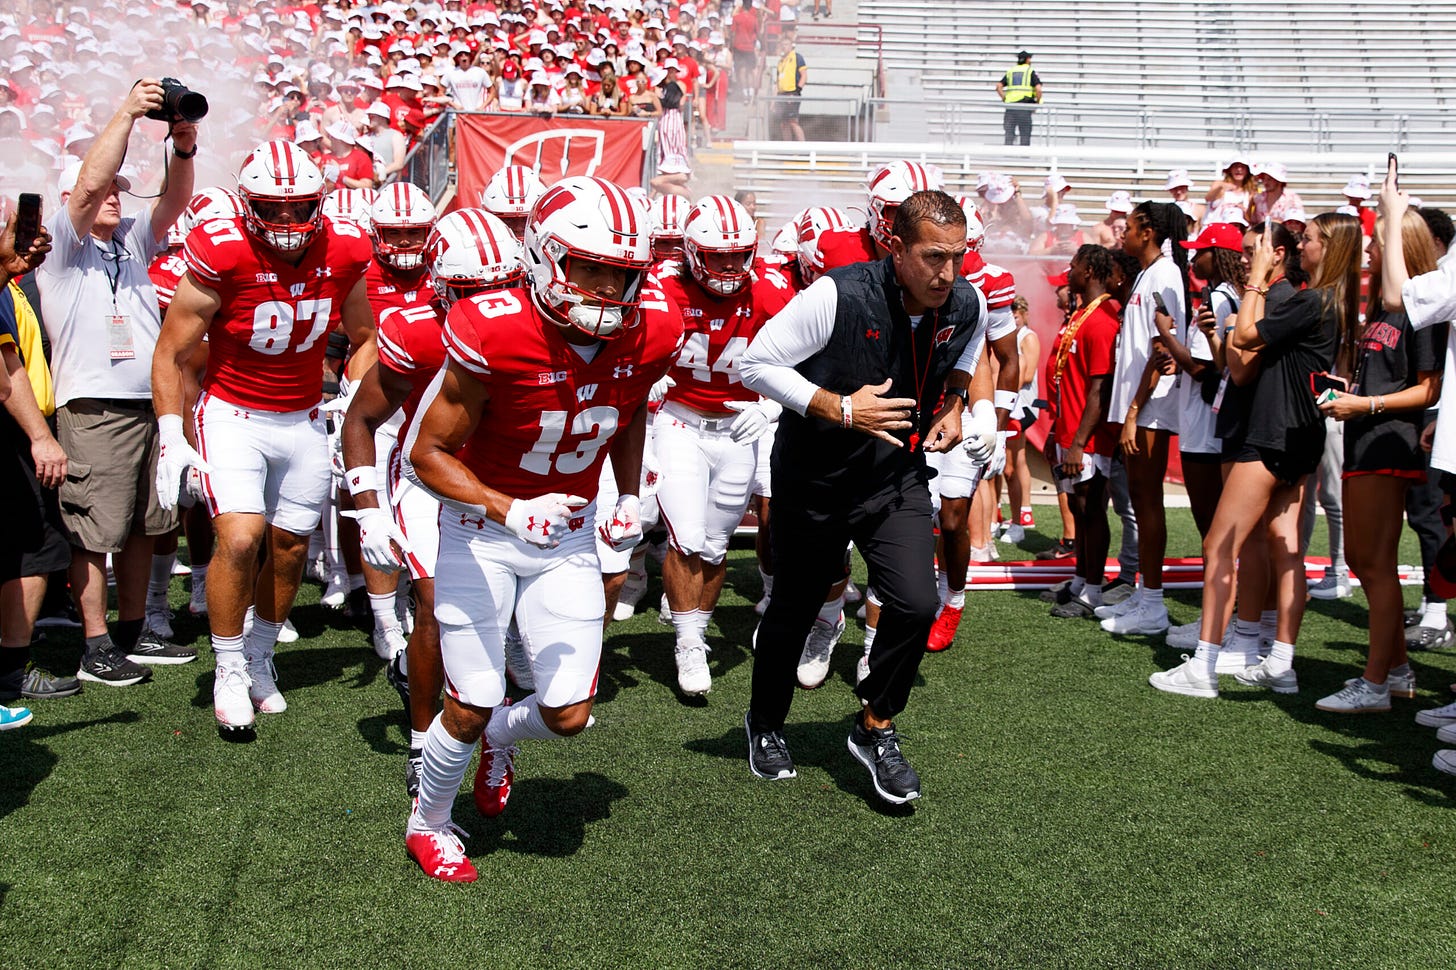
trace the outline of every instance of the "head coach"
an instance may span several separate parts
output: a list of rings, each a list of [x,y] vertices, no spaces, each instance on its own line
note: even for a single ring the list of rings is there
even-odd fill
[[[911,194],[895,215],[889,258],[834,269],[805,290],[760,330],[739,364],[744,385],[785,406],[772,456],[772,537],[777,585],[757,635],[750,711],[746,715],[750,768],[761,779],[792,778],[796,773],[781,731],[791,703],[801,648],[831,584],[843,577],[843,556],[852,541],[868,564],[869,580],[884,605],[867,676],[856,689],[865,705],[849,737],[849,751],[868,768],[879,796],[898,805],[920,796],[920,779],[901,753],[892,718],[905,709],[939,602],[933,564],[935,552],[925,451],[946,451],[962,442],[962,418],[985,339],[987,314],[984,297],[958,273],[966,248],[966,217],[953,197],[937,190]],[[988,371],[975,380],[973,418],[966,426],[967,447],[988,456],[995,443],[996,424]]]

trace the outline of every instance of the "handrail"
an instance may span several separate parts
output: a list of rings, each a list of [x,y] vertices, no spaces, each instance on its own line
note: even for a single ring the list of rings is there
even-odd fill
[[[422,132],[415,144],[406,154],[403,167],[390,181],[407,181],[426,191],[432,201],[438,205],[450,189],[450,154],[449,147],[453,110],[447,110]]]
[[[875,62],[874,74],[875,94],[880,97],[886,96],[887,88],[884,60],[883,26],[873,23],[857,22],[852,24],[799,24],[796,35],[796,43],[803,45],[834,46],[854,46],[861,52],[872,52]],[[867,39],[861,35],[871,35]]]

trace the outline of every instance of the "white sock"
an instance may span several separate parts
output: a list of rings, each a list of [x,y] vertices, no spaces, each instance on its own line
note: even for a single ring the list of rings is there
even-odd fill
[[[1152,589],[1145,588],[1142,592],[1143,593],[1142,600],[1143,604],[1162,607],[1164,598],[1162,588]]]
[[[497,706],[487,725],[483,741],[494,748],[505,748],[527,739],[550,740],[562,737],[549,729],[542,717],[537,694],[533,694],[513,704]]]
[[[942,570],[937,573],[937,588],[939,601],[943,604],[949,601],[950,591],[948,579],[946,573]]]
[[[384,594],[368,594],[376,632],[392,629],[398,629],[401,625],[396,610],[396,601],[395,592]]]
[[[963,588],[950,594],[947,605],[956,609],[963,609],[965,601],[965,589]]]
[[[1446,601],[1437,601],[1424,604],[1420,626],[1436,629],[1444,629],[1448,618],[1448,610]]]
[[[1389,669],[1387,676],[1387,683],[1390,676],[1410,676],[1412,672],[1408,662]]]
[[[759,571],[761,579],[764,599],[771,598],[772,594],[774,578],[772,574],[766,573],[760,566]]]
[[[411,728],[410,733],[410,748],[413,750],[422,750],[424,746],[428,732],[428,728],[426,731],[417,731]]]
[[[712,611],[704,611],[700,609],[695,613],[696,619],[696,628],[699,637],[705,640],[707,629],[712,617]]]
[[[698,610],[689,610],[680,612],[671,610],[671,621],[674,628],[677,643],[701,639],[701,635],[698,631]]]
[[[191,575],[192,589],[195,591],[205,589],[206,579],[209,564],[204,563],[200,565],[193,565]]]
[[[1103,596],[1101,588],[1095,584],[1085,584],[1081,592],[1077,594],[1080,601],[1091,608],[1095,609],[1103,604]]]
[[[349,590],[352,591],[365,587],[365,576],[360,572],[359,574],[349,574],[348,578],[349,584]]]
[[[245,652],[250,656],[262,657],[272,654],[282,627],[283,623],[263,620],[255,614],[250,630],[246,638]]]
[[[1277,636],[1277,630],[1278,610],[1265,610],[1261,612],[1259,635],[1260,639],[1273,641]]]
[[[165,605],[171,578],[171,573],[177,557],[175,553],[168,555],[152,555],[148,587],[148,601],[160,601],[161,605]]]
[[[1234,635],[1240,638],[1250,640],[1256,640],[1260,638],[1261,634],[1261,623],[1252,621],[1247,621],[1236,617],[1234,620]]]
[[[1200,639],[1193,658],[1188,662],[1206,678],[1215,678],[1216,663],[1220,650],[1220,645],[1206,641]]]
[[[1071,582],[1069,589],[1070,594],[1074,596],[1080,595],[1087,586],[1085,579],[1079,576],[1074,576]]]
[[[417,825],[426,830],[441,830],[450,822],[452,806],[475,749],[475,743],[458,741],[444,728],[440,715],[437,715],[426,734],[423,745],[423,755],[417,809],[410,817],[410,827],[418,832]]]
[[[1294,655],[1294,645],[1277,640],[1272,643],[1271,651],[1265,662],[1266,667],[1271,674],[1278,675],[1289,671],[1292,667],[1292,662]]]
[[[824,604],[821,608],[818,614],[818,619],[832,626],[837,625],[842,609],[844,600],[842,596]]]
[[[212,648],[214,652],[217,666],[241,666],[245,663],[244,654],[244,637],[240,635],[232,637],[221,637],[214,634],[211,638]]]
[[[878,628],[866,626],[865,630],[864,639],[864,654],[867,658],[871,652]]]

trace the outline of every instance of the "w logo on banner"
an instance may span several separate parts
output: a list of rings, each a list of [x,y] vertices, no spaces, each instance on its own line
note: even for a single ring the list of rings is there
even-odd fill
[[[522,165],[535,169],[547,181],[572,175],[594,175],[602,161],[605,136],[604,131],[585,128],[565,128],[537,132],[518,139],[505,148],[503,165]]]

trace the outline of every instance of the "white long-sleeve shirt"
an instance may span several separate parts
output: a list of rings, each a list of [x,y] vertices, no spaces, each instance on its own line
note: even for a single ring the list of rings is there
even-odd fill
[[[1418,330],[1456,319],[1456,252],[1451,252],[1440,259],[1435,270],[1409,279],[1402,287],[1401,295],[1406,314],[1413,328]],[[1448,331],[1447,346],[1443,369],[1443,381],[1438,403],[1439,411],[1433,441],[1431,464],[1442,471],[1456,474],[1456,325]]]

